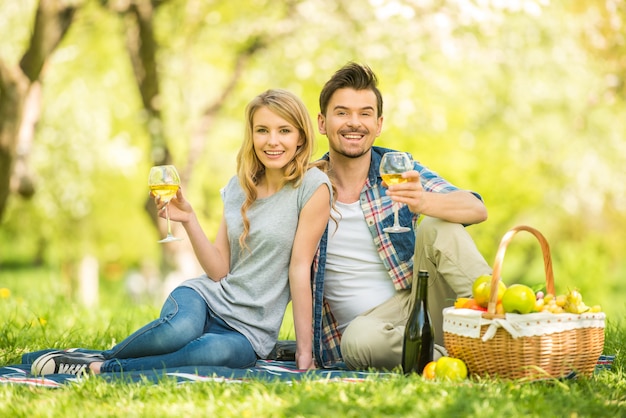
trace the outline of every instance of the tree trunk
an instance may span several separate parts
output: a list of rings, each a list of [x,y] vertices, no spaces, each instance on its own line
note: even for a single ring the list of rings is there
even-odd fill
[[[34,185],[28,177],[29,171],[25,165],[27,161],[27,154],[34,137],[35,126],[38,119],[40,103],[40,87],[38,83],[46,62],[63,38],[71,25],[76,8],[62,0],[40,0],[37,10],[30,44],[17,67],[0,61],[0,221],[4,214],[11,191],[21,191],[25,196],[34,194]],[[19,156],[19,164],[15,163]]]
[[[5,211],[10,192],[11,175],[13,170],[20,127],[23,111],[23,105],[29,89],[29,81],[19,68],[10,68],[0,60],[0,221]]]

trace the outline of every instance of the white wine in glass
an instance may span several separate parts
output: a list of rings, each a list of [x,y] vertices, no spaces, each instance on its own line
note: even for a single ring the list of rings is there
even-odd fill
[[[176,169],[173,165],[162,165],[158,166],[155,166],[150,169],[149,180],[149,187],[152,194],[160,197],[160,199],[166,203],[165,209],[166,213],[167,229],[167,235],[164,239],[157,241],[160,243],[164,243],[181,240],[181,238],[177,238],[172,235],[168,209],[169,202],[176,194],[180,186],[180,177]]]
[[[388,186],[391,185],[399,184],[405,182],[407,182],[407,179],[403,178],[401,174],[381,174],[381,176],[384,181]]]
[[[402,177],[402,173],[413,169],[413,162],[405,152],[388,152],[383,155],[380,166],[380,173],[383,180],[388,186],[405,182],[409,180]],[[392,203],[394,211],[394,225],[383,229],[384,232],[391,233],[398,233],[409,232],[411,228],[400,226],[399,222],[397,205]]]

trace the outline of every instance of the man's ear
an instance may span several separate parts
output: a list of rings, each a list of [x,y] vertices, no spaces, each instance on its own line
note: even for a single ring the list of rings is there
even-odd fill
[[[318,113],[317,122],[318,120],[318,129],[320,134],[325,135],[326,133],[325,121],[325,117],[320,113]]]
[[[378,126],[376,134],[376,138],[377,137],[381,134],[382,130],[383,122],[383,116],[380,116],[378,119]]]

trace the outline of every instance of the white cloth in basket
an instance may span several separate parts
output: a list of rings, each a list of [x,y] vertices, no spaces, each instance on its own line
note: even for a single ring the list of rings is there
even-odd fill
[[[487,319],[482,317],[482,311],[449,307],[443,310],[443,330],[450,333],[471,338],[480,338],[481,327],[485,324],[489,326],[481,340],[486,341],[494,337],[497,329],[501,327],[508,331],[513,338],[538,336],[582,328],[605,328],[605,314],[601,312],[597,313],[572,314],[564,313],[559,314],[547,313],[513,314],[507,313],[504,318]]]

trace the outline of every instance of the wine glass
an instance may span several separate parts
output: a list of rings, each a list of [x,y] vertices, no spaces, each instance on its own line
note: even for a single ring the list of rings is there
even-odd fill
[[[413,164],[407,153],[401,152],[388,152],[383,155],[380,166],[380,173],[383,180],[388,186],[405,182],[409,180],[402,177],[402,173],[409,171],[413,168]],[[392,202],[394,213],[394,225],[383,229],[384,232],[391,233],[399,233],[411,231],[411,228],[399,226],[398,209],[396,203]]]
[[[180,178],[176,168],[172,165],[162,165],[158,166],[153,166],[150,170],[148,182],[151,194],[161,197],[159,198],[166,203],[165,207],[167,226],[167,235],[164,239],[157,241],[160,243],[164,243],[181,240],[181,238],[177,238],[172,235],[168,209],[169,202],[176,194],[180,186]]]

